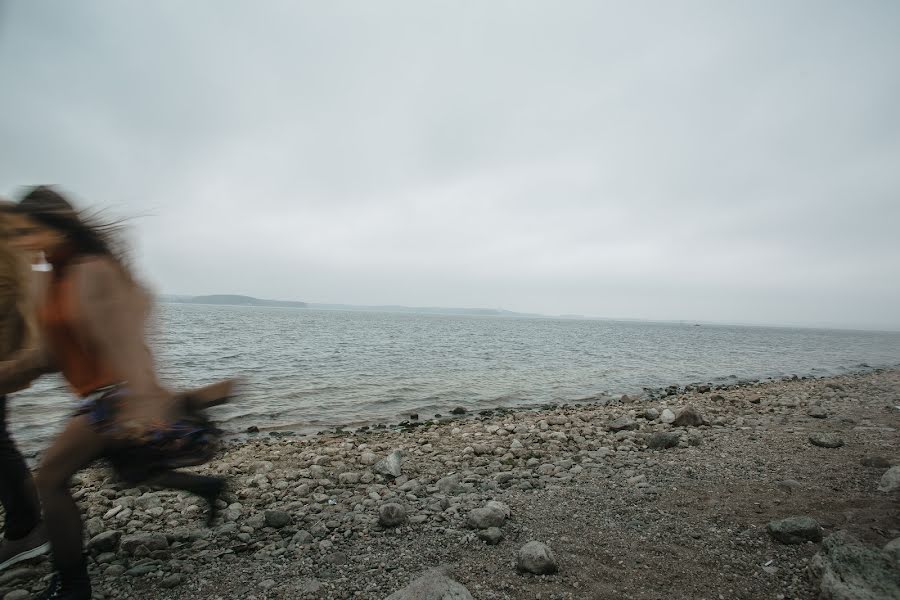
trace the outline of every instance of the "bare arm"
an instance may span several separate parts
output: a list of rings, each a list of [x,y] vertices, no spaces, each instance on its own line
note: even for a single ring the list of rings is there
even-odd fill
[[[39,347],[14,353],[9,359],[0,363],[0,394],[6,394],[21,390],[27,386],[41,375],[55,370],[46,353]]]

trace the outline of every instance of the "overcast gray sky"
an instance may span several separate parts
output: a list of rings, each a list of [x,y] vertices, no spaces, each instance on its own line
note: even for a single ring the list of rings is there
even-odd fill
[[[618,317],[900,328],[900,3],[891,1],[655,2],[496,1],[444,2],[59,1],[23,0],[0,3],[0,193],[15,195],[20,184],[58,183],[82,205],[108,206],[131,221],[141,275],[163,294],[233,293],[317,302],[492,307],[523,311]]]

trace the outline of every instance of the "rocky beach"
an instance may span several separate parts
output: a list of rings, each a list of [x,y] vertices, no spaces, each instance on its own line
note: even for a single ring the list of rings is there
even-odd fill
[[[467,412],[449,407],[446,416],[428,419],[423,415],[392,427],[297,436],[286,432],[260,433],[229,443],[215,461],[197,471],[227,475],[232,479],[217,521],[207,529],[203,502],[182,493],[122,488],[102,466],[81,473],[73,483],[83,513],[97,599],[422,599],[725,599],[898,598],[900,589],[900,370],[878,370],[831,378],[796,378],[722,386],[701,384],[647,391],[639,397],[596,398],[569,405]],[[0,599],[25,600],[46,586],[50,563],[44,558],[0,572]]]

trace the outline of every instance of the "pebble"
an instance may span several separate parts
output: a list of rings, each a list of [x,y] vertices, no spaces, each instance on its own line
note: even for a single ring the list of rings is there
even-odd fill
[[[820,542],[822,539],[822,530],[817,521],[811,517],[803,516],[799,516],[770,522],[767,526],[767,530],[772,538],[784,544],[800,544],[808,541],[815,542]]]
[[[391,528],[399,526],[406,522],[407,518],[406,509],[401,505],[397,503],[386,503],[379,507],[379,512],[378,522],[382,527]]]
[[[885,472],[880,481],[878,488],[879,491],[884,492],[892,492],[900,490],[900,465],[889,468],[886,472]]]

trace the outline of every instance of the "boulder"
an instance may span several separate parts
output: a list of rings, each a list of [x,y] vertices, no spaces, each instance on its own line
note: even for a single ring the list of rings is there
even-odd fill
[[[413,581],[406,587],[388,596],[385,600],[473,600],[472,596],[465,587],[448,577],[445,570],[439,568],[429,570]]]
[[[555,558],[550,548],[541,542],[535,541],[530,541],[520,549],[517,558],[517,569],[522,572],[526,572],[540,575],[547,574],[551,574],[557,572],[558,568]]]
[[[780,520],[770,522],[767,526],[767,530],[773,539],[784,544],[800,544],[808,541],[815,542],[820,542],[822,539],[822,531],[817,521],[810,517],[803,516],[801,517],[792,517]]]
[[[900,597],[900,576],[898,576],[898,566],[888,552],[866,546],[846,532],[838,532],[825,539],[820,552],[813,557],[810,564],[810,570],[819,598],[831,600],[894,600]]]

